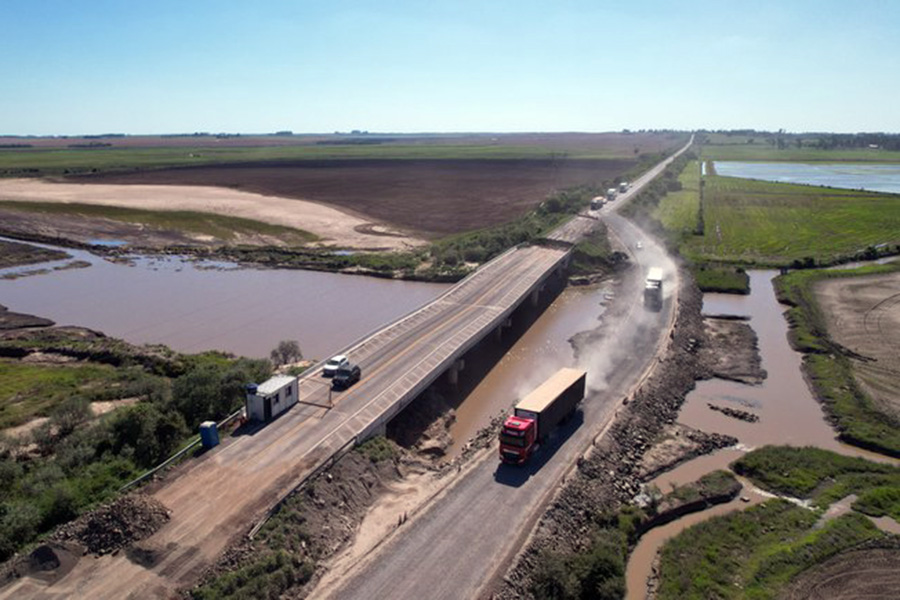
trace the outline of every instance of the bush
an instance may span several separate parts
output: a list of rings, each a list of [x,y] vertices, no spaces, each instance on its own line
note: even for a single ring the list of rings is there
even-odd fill
[[[127,448],[132,448],[134,458],[138,465],[149,468],[161,462],[175,451],[188,432],[181,415],[172,411],[165,411],[152,404],[141,404],[123,409],[116,414],[111,426],[112,432],[112,447],[115,454],[120,454]]]

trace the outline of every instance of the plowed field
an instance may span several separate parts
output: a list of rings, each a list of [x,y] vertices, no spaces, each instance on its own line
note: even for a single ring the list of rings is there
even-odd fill
[[[585,160],[515,159],[463,160],[416,160],[361,159],[357,160],[317,160],[252,162],[228,165],[169,168],[121,174],[102,174],[69,178],[72,182],[115,184],[157,184],[225,187],[280,197],[308,200],[328,205],[426,236],[438,236],[496,225],[513,219],[542,202],[553,191],[581,184],[600,184],[621,174],[637,162],[631,159]]]

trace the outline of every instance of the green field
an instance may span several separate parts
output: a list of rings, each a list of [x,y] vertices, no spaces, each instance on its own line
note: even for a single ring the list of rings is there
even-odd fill
[[[241,236],[254,235],[262,235],[275,238],[288,245],[299,246],[319,239],[314,234],[293,228],[269,224],[242,218],[188,211],[155,211],[73,203],[69,204],[30,202],[0,201],[0,207],[21,212],[83,216],[83,217],[109,219],[128,223],[141,224],[157,229],[184,232],[190,234],[212,236],[220,240],[231,241]]]
[[[812,288],[817,281],[828,278],[861,276],[898,271],[900,263],[895,261],[884,265],[873,265],[851,270],[809,270],[797,271],[775,278],[774,283],[779,301],[791,306],[787,314],[791,326],[789,337],[793,347],[804,354],[804,366],[813,389],[829,414],[834,419],[844,441],[881,452],[900,457],[900,428],[892,418],[876,409],[874,404],[856,382],[850,361],[844,350],[832,341],[827,330],[826,322],[816,302]]]
[[[811,261],[815,264],[829,264],[858,256],[870,247],[886,244],[893,246],[900,244],[900,195],[834,189],[800,185],[775,183],[708,175],[704,186],[703,235],[684,236],[680,248],[683,255],[696,262],[726,262],[744,265],[771,266],[789,266],[796,261]],[[690,214],[689,206],[680,214]]]
[[[679,239],[692,235],[697,231],[700,206],[700,163],[696,159],[688,162],[678,179],[683,189],[676,191],[671,191],[661,199],[657,207],[651,213],[664,227],[667,231],[672,233]]]

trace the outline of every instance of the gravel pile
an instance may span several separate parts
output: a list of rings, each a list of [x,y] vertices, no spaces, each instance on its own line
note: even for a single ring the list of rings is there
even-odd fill
[[[99,556],[110,553],[150,536],[170,519],[169,511],[161,502],[139,493],[121,497],[82,516],[76,520],[60,527],[53,537],[57,541],[74,541],[84,546],[88,552]]]

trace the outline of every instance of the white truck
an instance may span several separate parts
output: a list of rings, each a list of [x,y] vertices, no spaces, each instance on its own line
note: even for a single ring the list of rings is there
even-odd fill
[[[645,282],[644,297],[644,307],[650,310],[657,311],[662,310],[663,298],[663,272],[661,268],[657,267],[652,267],[648,270]]]
[[[629,188],[630,187],[628,181],[624,181],[619,184],[619,193],[625,193]]]
[[[606,193],[606,198],[608,202],[614,201],[617,195],[617,189],[615,188],[609,188]]]

